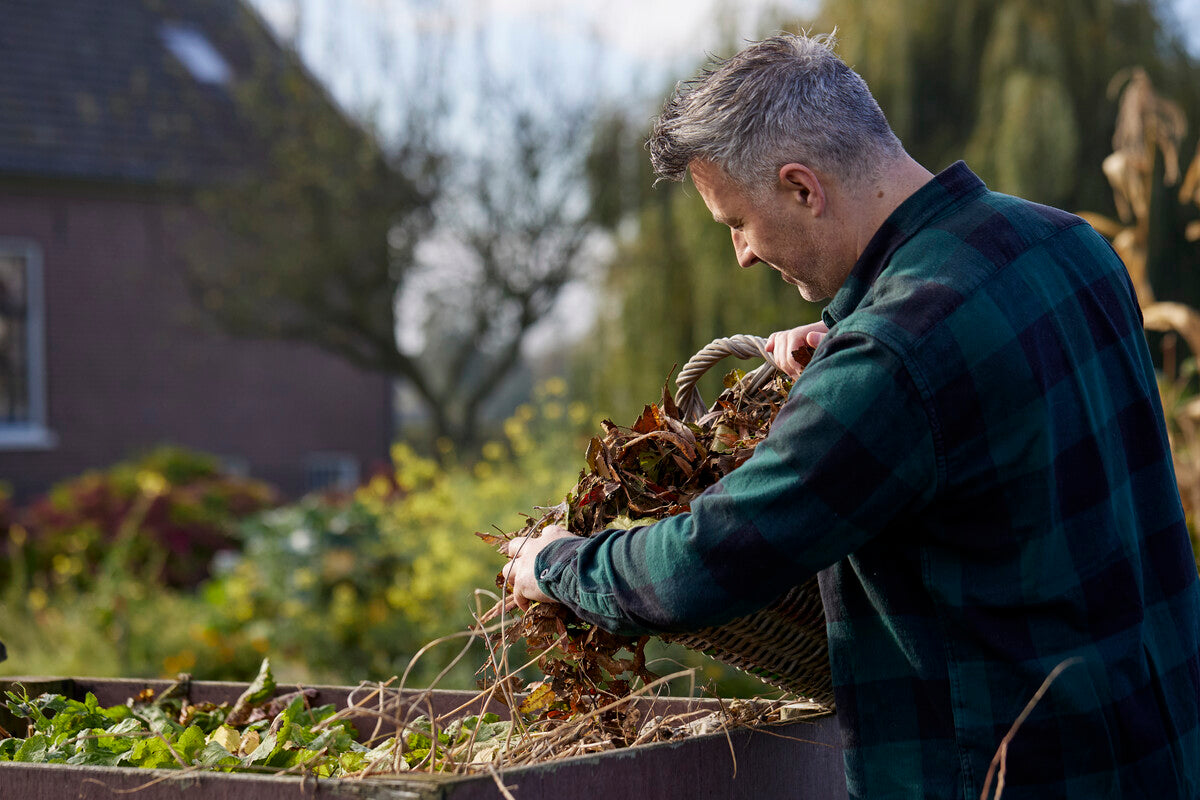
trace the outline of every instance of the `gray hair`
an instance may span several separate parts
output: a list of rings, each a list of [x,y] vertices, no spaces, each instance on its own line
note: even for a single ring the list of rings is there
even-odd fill
[[[901,145],[863,79],[833,53],[834,36],[781,34],[752,44],[727,60],[717,61],[691,81],[679,83],[655,124],[647,144],[654,170],[660,179],[682,181],[692,160],[706,160],[723,169],[734,181],[749,189],[774,181],[778,168],[795,161],[854,183],[870,178],[885,163],[904,154]]]

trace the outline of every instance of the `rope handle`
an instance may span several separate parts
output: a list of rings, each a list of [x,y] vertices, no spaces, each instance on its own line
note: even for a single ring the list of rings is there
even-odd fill
[[[696,421],[709,410],[701,398],[697,383],[710,367],[730,355],[743,359],[761,358],[766,362],[743,377],[742,381],[750,393],[756,392],[772,379],[778,368],[772,356],[765,350],[766,338],[750,335],[738,334],[733,336],[715,339],[695,354],[680,371],[676,381],[675,402],[686,420]]]

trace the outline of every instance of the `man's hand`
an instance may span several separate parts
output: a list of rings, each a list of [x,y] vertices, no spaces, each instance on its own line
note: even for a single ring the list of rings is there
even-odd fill
[[[772,354],[778,368],[793,378],[798,377],[807,361],[798,361],[792,353],[807,348],[815,348],[826,335],[828,328],[823,322],[819,321],[771,334],[765,347],[766,351]]]
[[[545,528],[538,537],[516,537],[506,543],[503,552],[512,560],[504,566],[502,573],[505,581],[511,588],[511,593],[519,608],[526,610],[532,602],[556,602],[553,598],[542,592],[538,586],[535,568],[535,560],[538,553],[551,541],[574,536],[561,526],[551,525]]]

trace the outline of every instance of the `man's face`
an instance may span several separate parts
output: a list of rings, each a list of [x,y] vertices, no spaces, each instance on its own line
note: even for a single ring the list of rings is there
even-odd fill
[[[696,161],[689,165],[693,182],[715,220],[730,227],[737,262],[745,269],[762,262],[777,270],[785,282],[794,285],[806,300],[817,301],[832,297],[845,278],[845,270],[837,269],[837,261],[826,237],[816,235],[817,223],[811,208],[801,201],[794,190],[780,182],[761,196],[752,196],[712,162]]]

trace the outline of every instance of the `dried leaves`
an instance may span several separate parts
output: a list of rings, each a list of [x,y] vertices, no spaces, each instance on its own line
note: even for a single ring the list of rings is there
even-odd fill
[[[478,534],[491,545],[516,536],[536,536],[550,524],[562,525],[577,535],[590,536],[610,528],[632,528],[689,511],[692,500],[752,456],[787,397],[792,380],[781,374],[752,395],[742,389],[740,370],[726,377],[726,388],[709,412],[696,421],[686,421],[665,387],[661,403],[646,406],[632,426],[622,427],[605,420],[602,434],[591,439],[585,453],[586,468],[565,500],[506,537]],[[519,711],[536,719],[559,719],[585,713],[655,680],[646,667],[644,652],[647,639],[613,635],[579,619],[563,605],[537,603],[504,631],[507,645],[522,640],[547,679],[535,685]],[[618,710],[600,716],[600,722],[616,740],[631,744],[639,735],[638,727]],[[510,678],[490,662],[480,670],[485,685]]]

